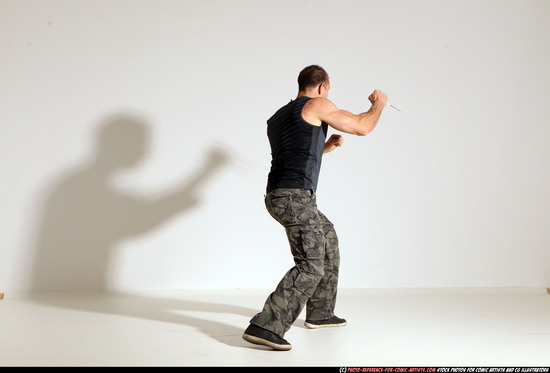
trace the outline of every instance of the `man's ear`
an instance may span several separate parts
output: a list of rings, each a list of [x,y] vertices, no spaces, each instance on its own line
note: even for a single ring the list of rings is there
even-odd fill
[[[322,86],[323,88],[324,83],[322,83],[318,85],[317,90],[319,95],[321,95],[322,91]]]

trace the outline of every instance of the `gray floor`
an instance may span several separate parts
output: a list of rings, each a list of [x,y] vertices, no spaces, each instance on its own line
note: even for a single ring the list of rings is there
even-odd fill
[[[347,327],[317,330],[305,329],[302,315],[285,337],[294,346],[290,352],[279,352],[249,344],[240,338],[250,319],[261,307],[270,290],[247,290],[165,291],[125,294],[91,293],[72,293],[6,294],[0,302],[0,366],[363,366],[550,366],[550,297],[544,288],[510,288],[504,289],[395,289],[391,290],[347,289],[340,290],[336,314],[349,320]]]

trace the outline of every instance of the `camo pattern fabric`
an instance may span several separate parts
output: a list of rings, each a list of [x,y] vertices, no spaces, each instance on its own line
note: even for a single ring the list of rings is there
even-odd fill
[[[265,199],[266,207],[271,216],[285,228],[295,264],[285,275],[276,288],[274,292],[269,295],[261,312],[254,316],[250,322],[273,332],[281,337],[288,331],[306,305],[306,320],[324,320],[333,316],[337,292],[338,274],[340,261],[339,254],[338,239],[332,223],[317,209],[316,200],[316,194],[312,190],[294,189],[276,189],[267,194]]]

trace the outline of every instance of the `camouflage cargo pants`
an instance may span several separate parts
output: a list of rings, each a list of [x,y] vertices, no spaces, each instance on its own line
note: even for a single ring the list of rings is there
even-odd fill
[[[286,231],[292,254],[294,258],[295,266],[288,271],[278,285],[274,292],[270,294],[261,312],[254,316],[250,322],[273,332],[281,337],[288,331],[306,305],[306,319],[315,320],[327,319],[333,317],[337,291],[338,273],[340,260],[337,235],[331,222],[317,209],[315,193],[309,190],[297,189],[275,189],[267,195],[265,201],[267,209],[273,218],[283,225]]]

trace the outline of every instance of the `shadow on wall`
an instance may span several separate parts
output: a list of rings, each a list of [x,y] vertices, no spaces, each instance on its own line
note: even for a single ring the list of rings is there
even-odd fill
[[[221,168],[230,164],[227,152],[217,149],[211,150],[204,164],[196,170],[194,176],[163,195],[146,198],[124,192],[114,186],[111,180],[117,172],[137,166],[145,156],[150,130],[146,122],[139,118],[126,115],[110,117],[100,127],[94,154],[88,162],[65,173],[46,197],[41,217],[32,274],[31,290],[38,291],[32,299],[40,305],[81,311],[159,321],[164,323],[191,326],[221,343],[235,347],[266,349],[261,346],[253,346],[243,341],[241,336],[250,318],[258,311],[237,305],[212,303],[174,297],[156,297],[109,291],[107,283],[111,255],[118,242],[129,237],[146,233],[171,218],[180,215],[196,206],[201,190]],[[243,317],[243,325],[236,326],[219,321],[219,315],[228,313]],[[189,311],[210,313],[213,317],[201,318],[184,314]],[[59,293],[40,292],[49,290]]]
[[[94,154],[88,162],[67,172],[46,197],[40,219],[32,276],[31,291],[107,290],[107,279],[112,251],[120,240],[148,232],[174,216],[184,213],[196,206],[202,188],[228,161],[227,153],[215,149],[211,151],[205,163],[197,171],[193,177],[161,196],[143,197],[122,191],[113,185],[112,178],[117,172],[137,166],[146,154],[150,132],[148,124],[141,118],[124,114],[111,117],[102,123],[99,130]]]

